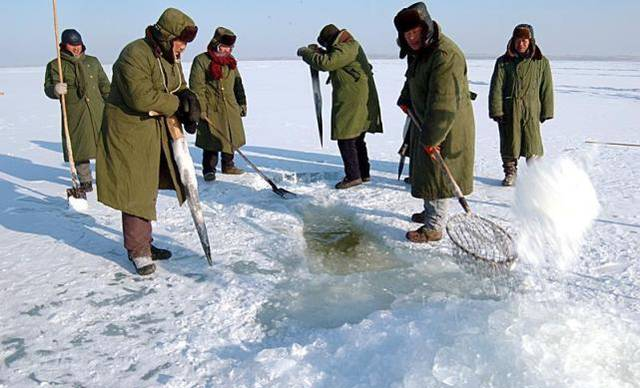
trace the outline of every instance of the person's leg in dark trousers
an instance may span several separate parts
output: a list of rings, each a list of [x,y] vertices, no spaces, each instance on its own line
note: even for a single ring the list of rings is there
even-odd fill
[[[355,143],[357,152],[360,175],[361,179],[366,182],[370,180],[370,166],[365,138],[366,132],[364,132],[356,139]]]
[[[151,246],[152,236],[152,230],[151,221],[132,215],[122,212],[122,225],[124,241],[124,246],[128,253],[129,259],[134,262],[138,274],[145,275],[153,273],[156,270],[152,260]]]
[[[345,189],[362,183],[359,162],[358,153],[356,145],[356,138],[351,139],[338,140],[338,145],[344,165],[345,174],[345,178],[334,186],[338,189]]]
[[[216,167],[218,160],[218,152],[206,150],[203,150],[203,158],[202,162],[204,179],[207,181],[211,181],[215,180]]]

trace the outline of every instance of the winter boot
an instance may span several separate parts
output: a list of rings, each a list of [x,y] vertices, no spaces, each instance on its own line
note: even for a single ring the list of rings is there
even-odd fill
[[[411,217],[411,221],[416,223],[425,224],[425,222],[426,216],[424,211],[418,213],[414,213]]]
[[[360,178],[352,180],[348,180],[345,177],[342,181],[338,182],[335,186],[336,189],[346,189],[359,185],[363,183],[363,180]]]
[[[89,182],[82,182],[80,183],[80,187],[83,191],[88,193],[93,191],[93,186],[91,181],[87,181]]]
[[[441,240],[443,235],[441,231],[432,229],[428,229],[424,226],[414,231],[410,231],[406,233],[406,239],[414,243],[424,243],[433,242]]]
[[[216,180],[216,176],[215,172],[208,172],[204,174],[204,180],[207,182],[215,181]]]
[[[222,169],[222,173],[224,174],[235,175],[239,175],[244,174],[244,170],[240,169],[233,165],[229,166],[224,166]]]
[[[151,245],[151,256],[153,261],[162,260],[167,260],[172,257],[172,254],[170,250],[158,248],[153,245]]]
[[[362,180],[364,183],[369,182],[371,181],[371,177],[369,176],[365,177],[363,177]]]
[[[506,177],[502,180],[502,186],[510,187],[515,185],[517,174],[517,160],[512,160],[503,162],[503,169]]]
[[[155,272],[156,267],[151,256],[146,256],[132,257],[132,255],[129,255],[129,260],[133,262],[137,273],[142,276],[149,275]]]

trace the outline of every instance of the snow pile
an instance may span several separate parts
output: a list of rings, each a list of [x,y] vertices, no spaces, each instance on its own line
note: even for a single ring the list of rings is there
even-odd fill
[[[515,196],[514,214],[519,226],[520,233],[517,239],[517,247],[519,255],[524,261],[537,267],[544,265],[563,270],[573,267],[585,235],[599,212],[600,207],[595,190],[587,173],[571,159],[564,157],[553,160],[539,160],[532,164],[518,180]]]

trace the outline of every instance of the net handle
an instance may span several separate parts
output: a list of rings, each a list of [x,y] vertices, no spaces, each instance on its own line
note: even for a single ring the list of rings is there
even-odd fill
[[[450,185],[458,201],[464,210],[467,214],[471,214],[471,209],[459,186],[455,180],[451,172],[446,163],[439,150],[436,149],[434,153],[428,155],[433,158],[442,169],[444,173],[447,177]],[[407,109],[407,114],[412,121],[418,129],[421,134],[422,131],[422,126],[421,124],[411,109]]]

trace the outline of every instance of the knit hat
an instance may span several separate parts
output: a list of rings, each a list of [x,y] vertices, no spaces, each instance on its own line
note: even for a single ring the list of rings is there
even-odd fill
[[[83,45],[82,37],[81,36],[79,32],[74,29],[67,29],[62,32],[61,39],[61,44],[69,44],[75,46],[79,45]]]

